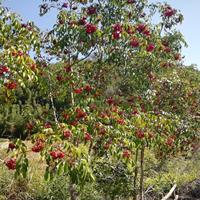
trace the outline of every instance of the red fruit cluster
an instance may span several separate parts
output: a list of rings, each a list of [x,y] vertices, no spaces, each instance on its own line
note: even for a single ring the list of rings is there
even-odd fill
[[[57,75],[56,78],[58,82],[59,80],[59,82],[63,81],[63,77],[61,75]]]
[[[137,38],[133,38],[130,43],[131,46],[135,48],[139,47],[139,42]]]
[[[6,161],[5,164],[9,170],[15,170],[16,168],[16,159],[10,159]]]
[[[116,40],[120,39],[122,31],[123,30],[121,24],[117,23],[118,24],[114,24],[113,27],[113,31],[112,35],[115,40]]]
[[[16,145],[13,143],[9,143],[8,148],[10,150],[12,150],[16,148]]]
[[[139,24],[138,26],[137,24],[136,30],[140,33],[141,33],[146,36],[150,36],[151,34],[149,29],[147,25],[145,24]]]
[[[141,130],[137,130],[136,133],[136,137],[140,139],[143,139],[145,136],[144,132]]]
[[[88,18],[84,16],[79,20],[79,25],[85,25],[87,23],[86,19]]]
[[[92,136],[88,133],[85,133],[84,138],[86,141],[91,141],[92,140]]]
[[[23,52],[19,50],[20,51],[14,52],[12,52],[12,56],[16,57],[17,56],[23,56],[25,54]]]
[[[35,152],[39,152],[43,150],[44,148],[44,142],[42,140],[38,140],[34,145],[32,148],[32,151]]]
[[[106,101],[109,105],[111,105],[115,104],[115,99],[114,101],[113,97],[109,97]]]
[[[76,118],[79,119],[84,118],[86,115],[86,111],[85,113],[82,109],[78,108],[76,110]]]
[[[142,33],[146,28],[146,25],[144,24],[139,24],[136,28],[138,32]]]
[[[85,91],[87,92],[91,92],[92,91],[92,87],[90,85],[86,85],[84,88]]]
[[[96,7],[92,6],[90,6],[89,8],[88,6],[87,13],[89,15],[91,15],[96,14],[97,10]]]
[[[128,150],[124,150],[126,151],[123,151],[122,157],[125,158],[129,158],[130,156],[130,152]]]
[[[94,24],[89,23],[85,25],[86,29],[86,33],[88,34],[92,34],[92,33],[96,32],[97,28]]]
[[[2,76],[4,74],[9,72],[9,68],[6,66],[1,66],[0,64],[0,76]]]
[[[54,150],[56,151],[51,151],[50,153],[51,157],[55,160],[56,159],[61,159],[65,157],[64,151],[63,153],[61,150]]]
[[[48,129],[46,128],[51,128],[52,126],[50,122],[46,122],[44,125],[44,128]]]
[[[68,139],[72,136],[72,132],[69,130],[65,130],[63,134],[64,138]]]
[[[170,17],[176,14],[176,10],[171,8],[169,5],[166,9],[165,7],[164,13],[163,13],[165,17]]]
[[[74,88],[74,93],[77,94],[81,94],[83,92],[83,88],[76,88],[75,90]]]
[[[17,85],[17,83],[13,81],[9,81],[11,82],[8,82],[4,84],[7,89],[12,90],[16,89]]]
[[[152,43],[150,43],[147,47],[147,49],[146,47],[147,52],[153,52],[154,48],[155,50],[155,45]]]

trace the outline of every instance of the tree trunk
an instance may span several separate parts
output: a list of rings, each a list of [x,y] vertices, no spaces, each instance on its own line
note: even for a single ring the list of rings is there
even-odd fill
[[[140,174],[141,172],[140,177],[140,200],[144,200],[144,155],[145,147],[143,146],[141,150],[140,165],[140,169],[141,171]]]

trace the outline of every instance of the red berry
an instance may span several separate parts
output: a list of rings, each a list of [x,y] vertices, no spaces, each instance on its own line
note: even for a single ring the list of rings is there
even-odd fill
[[[50,152],[50,154],[53,159],[57,159],[58,157],[58,152],[57,151],[54,151]]]
[[[113,27],[114,32],[117,32],[121,33],[122,32],[122,28],[121,24],[117,23],[118,24],[114,24]]]
[[[146,28],[146,25],[144,24],[139,24],[136,28],[138,32],[142,33]]]
[[[63,113],[63,117],[66,121],[67,120],[69,119],[69,115],[65,113]]]
[[[121,33],[118,31],[114,32],[113,31],[112,35],[115,40],[117,40],[121,38]]]
[[[115,103],[114,99],[112,98],[114,97],[110,97],[105,101],[110,105],[111,105]]]
[[[76,111],[76,118],[80,119],[85,117],[86,115],[86,113],[82,110],[79,108],[77,108]]]
[[[50,122],[46,122],[44,125],[44,128],[48,129],[46,128],[51,128],[52,126]]]
[[[142,33],[147,36],[147,37],[151,35],[151,32],[147,29],[145,29]]]
[[[69,139],[71,137],[72,133],[70,130],[66,130],[65,132],[64,130],[63,136],[64,134],[64,138]]]
[[[172,7],[167,7],[164,12],[164,16],[166,17],[170,17],[176,14],[176,10],[171,8]]]
[[[16,159],[10,159],[6,161],[5,164],[8,168],[10,170],[15,170],[16,168]]]
[[[135,48],[139,47],[139,41],[135,38],[133,38],[130,43],[131,46]]]
[[[11,70],[6,66],[4,66],[0,65],[0,76],[2,76],[4,74],[9,72]]]
[[[97,14],[96,13],[96,7],[92,6],[90,6],[89,8],[88,6],[87,13],[89,15]]]
[[[87,24],[86,24],[85,28],[86,26],[86,33],[88,34],[92,34],[92,33],[96,32],[97,28],[94,24],[89,23]]]
[[[152,43],[150,43],[147,47],[147,49],[146,47],[147,52],[151,52],[155,49],[155,45]]]
[[[59,158],[61,159],[64,158],[65,156],[64,152],[60,151],[59,150],[58,157]]]
[[[7,89],[12,90],[16,89],[17,85],[17,83],[12,81],[10,82],[8,82],[4,84]]]
[[[21,51],[18,51],[17,54],[19,56],[23,56],[25,54]]]
[[[56,78],[58,81],[62,81],[63,79],[64,78],[60,75],[56,76]]]
[[[85,133],[84,139],[87,141],[91,141],[92,139],[91,135],[89,133]]]
[[[57,158],[61,159],[65,157],[65,156],[64,152],[63,152],[59,150],[54,150],[56,151],[51,151],[50,154],[53,159],[59,159]]]
[[[88,19],[86,17],[82,17],[79,21],[80,26],[81,25],[85,25],[87,23],[86,19]]]
[[[141,130],[137,130],[136,133],[136,137],[140,139],[143,139],[145,136],[144,132]]]
[[[74,89],[74,93],[79,94],[81,94],[83,92],[83,88],[76,88],[78,89]]]
[[[130,156],[130,152],[127,150],[123,151],[123,155],[122,153],[123,158],[129,158]]]
[[[86,85],[84,88],[85,91],[90,92],[92,91],[92,87],[90,85]]]
[[[13,143],[9,143],[8,148],[8,149],[12,150],[16,148],[16,145]]]
[[[44,148],[44,142],[42,140],[38,140],[34,145],[32,148],[32,151],[35,152],[39,152],[43,150]]]

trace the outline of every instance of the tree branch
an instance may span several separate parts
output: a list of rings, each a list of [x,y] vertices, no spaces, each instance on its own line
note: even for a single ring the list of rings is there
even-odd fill
[[[165,195],[162,199],[162,200],[166,200],[171,196],[175,189],[176,189],[177,185],[175,184],[170,190],[167,195]]]

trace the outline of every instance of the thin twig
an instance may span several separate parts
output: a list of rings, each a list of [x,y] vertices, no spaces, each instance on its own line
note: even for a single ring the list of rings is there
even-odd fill
[[[56,125],[60,126],[59,125],[57,115],[56,109],[54,105],[54,102],[52,93],[51,88],[52,90],[51,85],[51,83],[50,74],[48,75],[49,83],[49,87],[50,93],[49,94],[52,107],[54,116],[54,121],[55,119]]]

